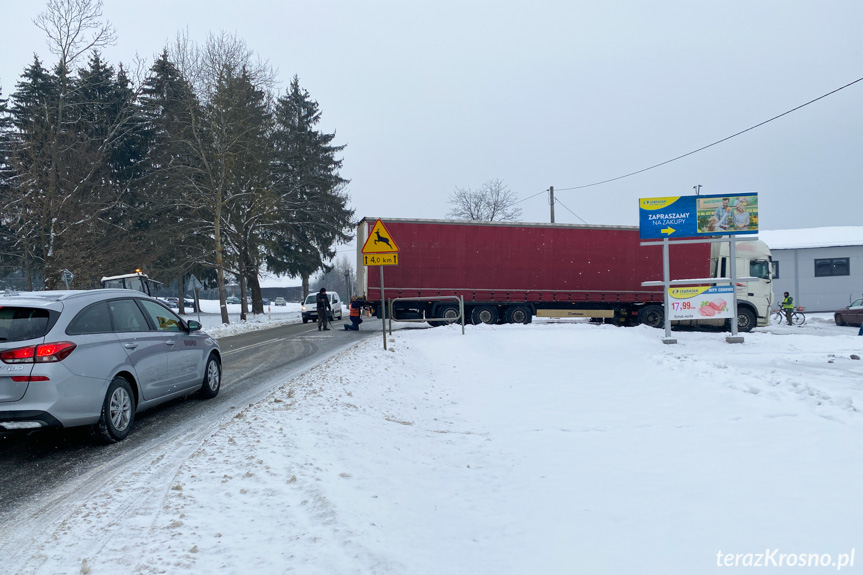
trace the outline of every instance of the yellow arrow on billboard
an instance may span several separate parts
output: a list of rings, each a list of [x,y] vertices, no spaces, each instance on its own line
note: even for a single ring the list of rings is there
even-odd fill
[[[676,231],[675,229],[670,227],[666,227],[666,228],[661,229],[661,232],[665,234],[672,234]]]

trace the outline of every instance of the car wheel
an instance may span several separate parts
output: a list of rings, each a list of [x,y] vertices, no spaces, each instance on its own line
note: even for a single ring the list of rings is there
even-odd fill
[[[847,324],[839,313],[834,314],[834,319],[837,326],[843,326],[847,325]]]
[[[207,361],[202,387],[200,391],[201,398],[210,399],[216,397],[219,393],[221,381],[221,366],[219,361],[215,354],[211,354]]]
[[[132,388],[127,380],[118,376],[113,379],[106,394],[97,426],[101,439],[107,443],[114,443],[124,439],[130,434],[134,419],[135,409]]]
[[[302,319],[303,324],[308,323],[308,318],[304,317]]]

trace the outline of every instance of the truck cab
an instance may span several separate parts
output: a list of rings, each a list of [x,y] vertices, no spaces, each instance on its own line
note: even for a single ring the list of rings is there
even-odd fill
[[[736,246],[736,274],[737,278],[750,277],[757,278],[757,281],[738,282],[736,289],[738,308],[738,324],[741,331],[747,331],[753,327],[764,327],[769,325],[769,316],[774,300],[772,288],[772,259],[769,247],[762,240],[754,241],[737,241]],[[730,249],[729,242],[711,244],[711,277],[728,279],[731,275],[728,262]],[[747,330],[741,324],[750,320],[755,322]]]

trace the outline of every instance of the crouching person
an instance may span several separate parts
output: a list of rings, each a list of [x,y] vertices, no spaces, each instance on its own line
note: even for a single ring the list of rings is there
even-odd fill
[[[352,296],[351,299],[349,315],[351,321],[351,325],[345,324],[344,329],[346,330],[359,331],[359,324],[363,322],[361,315],[361,311],[364,306],[365,301],[357,296]]]

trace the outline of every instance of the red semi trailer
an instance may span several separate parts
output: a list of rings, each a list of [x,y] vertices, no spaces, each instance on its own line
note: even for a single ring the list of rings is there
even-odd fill
[[[433,299],[443,296],[463,297],[467,323],[529,323],[533,316],[558,317],[590,317],[621,325],[647,324],[658,328],[664,324],[662,287],[643,287],[641,282],[662,280],[662,247],[642,246],[638,227],[430,220],[384,219],[383,223],[398,248],[398,264],[384,266],[384,298],[388,301],[398,298],[413,298],[393,303],[393,319],[424,319],[433,324],[454,321],[459,314],[456,301]],[[761,242],[747,242],[738,246],[738,277],[757,276],[760,281],[738,285],[738,330],[747,332],[757,325],[767,325],[772,298],[769,249]],[[670,271],[672,280],[731,276],[727,263],[728,244],[674,244],[670,250]],[[359,223],[357,233],[357,292],[366,297],[378,317],[383,314],[378,266],[364,267],[362,247],[378,218],[365,218]],[[727,320],[701,320],[697,323],[725,324]]]

